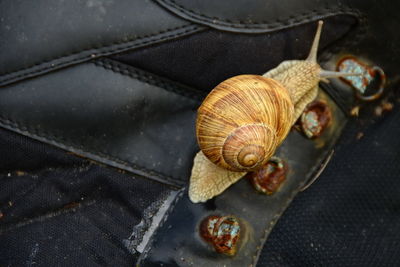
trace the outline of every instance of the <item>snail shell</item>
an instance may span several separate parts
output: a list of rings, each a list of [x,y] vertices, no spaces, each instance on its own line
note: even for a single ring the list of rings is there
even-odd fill
[[[289,94],[283,85],[272,79],[256,75],[239,75],[226,80],[221,83],[212,90],[199,108],[196,129],[198,143],[205,156],[212,162],[221,167],[234,171],[247,171],[254,170],[265,164],[274,153],[278,145],[284,140],[292,125],[294,113],[294,107]]]

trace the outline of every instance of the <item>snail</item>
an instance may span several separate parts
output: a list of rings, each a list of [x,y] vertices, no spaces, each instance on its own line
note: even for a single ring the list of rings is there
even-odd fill
[[[319,20],[317,31],[308,57],[304,60],[294,60],[284,61],[275,68],[262,75],[241,75],[230,78],[217,85],[206,97],[198,110],[196,125],[197,140],[201,150],[195,157],[190,180],[189,197],[193,203],[206,201],[221,193],[227,188],[244,176],[246,172],[258,170],[271,158],[307,105],[315,99],[318,93],[318,85],[319,81],[328,82],[327,78],[348,76],[359,74],[337,72],[322,70],[317,61],[317,51],[323,22]]]

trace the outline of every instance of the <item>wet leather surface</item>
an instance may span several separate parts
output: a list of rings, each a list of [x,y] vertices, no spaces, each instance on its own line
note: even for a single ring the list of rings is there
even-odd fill
[[[90,60],[94,58],[148,45],[179,37],[197,31],[202,28],[170,14],[151,1],[98,1],[94,0],[84,1],[74,0],[70,1],[50,0],[28,1],[0,1],[0,47],[0,86],[30,77],[36,76],[56,69]]]
[[[89,158],[136,173],[152,179],[176,186],[184,185],[190,170],[184,167],[190,165],[197,146],[194,137],[195,112],[199,102],[197,92],[141,71],[110,61],[98,61],[100,62],[83,64],[76,67],[55,72],[44,77],[26,81],[0,90],[0,125],[4,127],[63,148]]]

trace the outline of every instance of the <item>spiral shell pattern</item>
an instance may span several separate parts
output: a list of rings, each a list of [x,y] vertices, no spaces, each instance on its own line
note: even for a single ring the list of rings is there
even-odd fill
[[[234,171],[247,171],[254,170],[265,164],[274,153],[277,147],[287,135],[292,125],[294,108],[287,90],[279,83],[272,79],[256,75],[239,75],[224,81],[212,90],[199,108],[196,126],[197,137],[200,148],[208,159],[219,166]]]

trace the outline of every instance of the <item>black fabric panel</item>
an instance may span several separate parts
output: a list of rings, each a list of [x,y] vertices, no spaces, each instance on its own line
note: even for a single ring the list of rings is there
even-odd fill
[[[304,59],[308,55],[316,30],[317,22],[302,25],[271,33],[253,35],[243,34],[236,34],[211,30],[186,37],[176,41],[172,41],[112,57],[123,62],[202,90],[209,91],[222,81],[230,77],[241,74],[262,74],[275,67],[284,60],[293,59]],[[356,27],[358,21],[352,16],[341,15],[325,19],[319,52],[333,45],[350,31]]]
[[[350,121],[333,158],[321,177],[306,191],[298,195],[273,230],[264,248],[258,266],[400,266],[400,168],[399,164],[400,156],[400,109],[398,105],[395,110],[384,117],[378,118],[370,112],[365,112],[362,120],[354,119]],[[376,121],[373,125],[366,128],[361,125],[367,121],[371,124],[371,119]],[[358,140],[360,133],[364,134],[362,138]]]
[[[0,130],[0,266],[133,266],[138,255],[134,250],[127,248],[125,240],[128,240],[135,225],[146,219],[148,207],[154,206],[153,212],[157,210],[156,204],[170,193],[170,189],[161,184],[145,179],[139,178],[97,165],[87,160],[79,158],[66,152],[5,130]]]
[[[60,150],[56,149],[51,146],[46,146],[39,142],[32,142],[31,138],[24,137],[18,134],[13,134],[1,128],[0,129],[0,148],[2,148],[2,153],[0,153],[0,168],[3,172],[11,170],[17,170],[22,167],[26,171],[34,171],[43,167],[45,161],[47,168],[55,168],[64,165],[78,165],[82,163],[82,160],[76,157],[71,157],[71,155],[66,152],[60,154]]]

